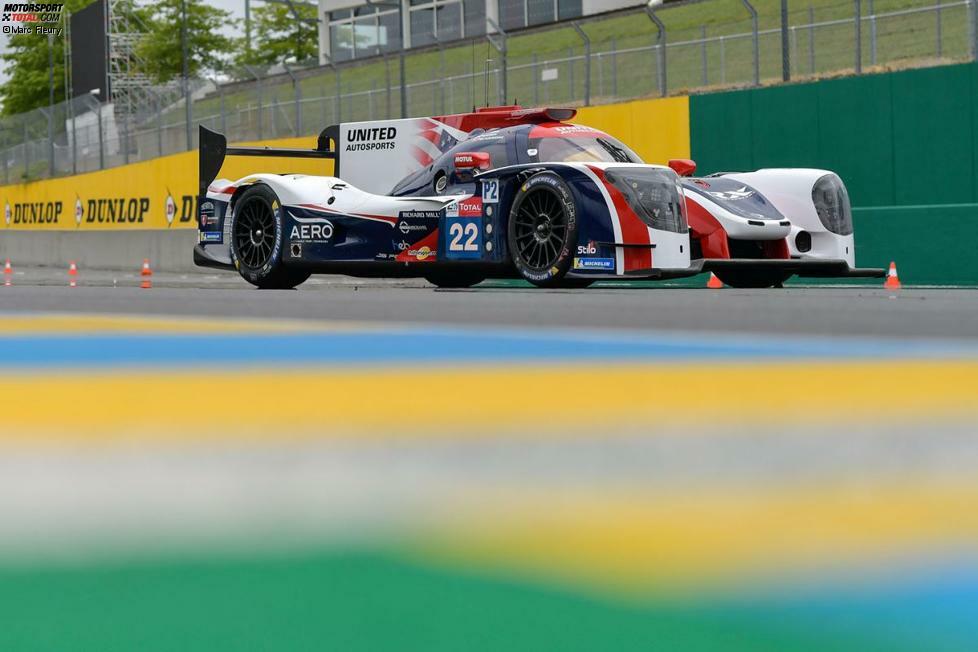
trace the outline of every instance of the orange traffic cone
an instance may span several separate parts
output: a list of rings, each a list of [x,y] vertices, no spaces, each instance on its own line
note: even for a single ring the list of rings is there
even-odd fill
[[[4,277],[4,286],[8,287],[12,285],[12,281],[11,277],[13,273],[11,263],[8,257],[5,262],[3,273]]]
[[[69,272],[68,270],[69,280],[69,287],[73,288],[77,286],[76,278],[78,273],[77,266],[75,261],[70,261]]]
[[[141,272],[143,279],[140,285],[140,289],[152,289],[152,282],[151,278],[153,273],[148,259],[144,259]]]
[[[712,271],[707,284],[707,288],[714,289],[720,289],[724,287],[723,283],[720,280]]]
[[[889,268],[886,280],[884,284],[884,289],[897,290],[902,287],[897,272],[895,262],[891,262]]]

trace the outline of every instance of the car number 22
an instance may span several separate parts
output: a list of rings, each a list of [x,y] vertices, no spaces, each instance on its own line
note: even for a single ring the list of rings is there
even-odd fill
[[[448,221],[447,227],[448,245],[448,258],[480,258],[480,238],[479,219],[455,219]]]

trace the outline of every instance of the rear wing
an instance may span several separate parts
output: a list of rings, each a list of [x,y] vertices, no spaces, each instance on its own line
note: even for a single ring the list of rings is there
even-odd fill
[[[336,147],[339,131],[338,125],[325,128],[319,135],[316,149],[302,149],[259,147],[228,146],[224,135],[199,125],[199,184],[198,193],[201,200],[205,197],[208,189],[219,173],[226,156],[249,156],[272,157],[337,159]]]

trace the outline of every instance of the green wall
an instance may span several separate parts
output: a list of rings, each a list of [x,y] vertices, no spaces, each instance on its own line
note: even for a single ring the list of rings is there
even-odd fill
[[[920,284],[978,284],[971,241],[978,228],[978,65],[970,63],[957,65],[695,96],[690,99],[691,152],[702,173],[770,167],[814,167],[834,170],[844,178],[854,205],[858,265],[883,266],[896,259],[903,281]]]

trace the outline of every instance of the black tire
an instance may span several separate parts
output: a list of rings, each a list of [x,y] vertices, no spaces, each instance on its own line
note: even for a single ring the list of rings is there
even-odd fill
[[[571,189],[558,174],[550,171],[542,171],[532,176],[522,184],[516,194],[510,214],[507,232],[509,250],[515,267],[522,277],[531,283],[540,287],[560,287],[570,279],[564,279],[572,263],[578,228],[576,205]]]
[[[282,260],[283,243],[282,206],[273,190],[265,184],[255,184],[245,190],[235,204],[233,222],[231,228],[231,259],[234,266],[245,280],[261,289],[291,289],[308,279],[311,273],[286,267]]]
[[[424,278],[431,284],[441,288],[467,288],[475,285],[485,280],[485,276],[464,270],[443,271],[428,272],[424,274]]]
[[[723,269],[714,271],[715,275],[726,285],[735,288],[761,288],[780,287],[787,279],[791,277],[793,273],[774,269],[760,269],[748,270]]]

